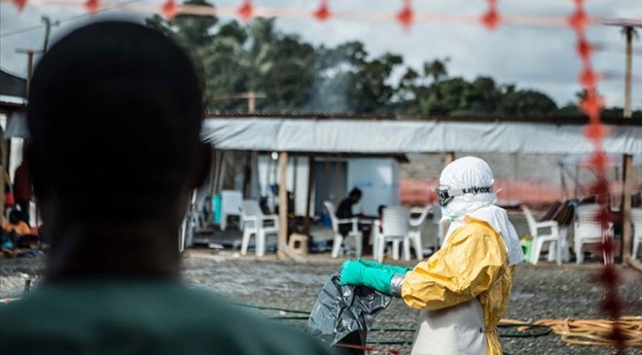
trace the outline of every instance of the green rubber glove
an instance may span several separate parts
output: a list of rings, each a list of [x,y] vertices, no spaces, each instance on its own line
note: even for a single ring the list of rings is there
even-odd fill
[[[392,270],[384,268],[370,268],[358,261],[348,260],[342,264],[340,276],[341,280],[339,284],[343,285],[366,286],[388,295],[392,295],[391,284],[391,280],[396,273]]]
[[[400,274],[405,275],[407,272],[412,270],[412,268],[407,268],[399,266],[383,264],[373,261],[366,260],[359,258],[358,261],[366,266],[371,268],[382,269],[388,269],[392,270],[396,273]]]

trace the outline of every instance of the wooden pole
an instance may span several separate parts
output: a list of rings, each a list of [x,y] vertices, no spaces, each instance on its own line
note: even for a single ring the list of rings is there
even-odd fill
[[[288,220],[287,217],[287,170],[288,152],[281,152],[279,159],[279,167],[280,171],[279,180],[279,227],[278,256],[281,258],[287,258],[287,255],[283,249],[287,247]]]
[[[213,195],[215,194],[217,178],[218,166],[217,168],[218,160],[218,151],[212,147],[211,146],[212,154],[210,176],[209,194],[213,199]]]
[[[296,201],[297,182],[297,178],[298,172],[297,174],[298,166],[298,154],[294,152],[293,157],[293,186],[292,193],[294,197],[295,201]]]
[[[445,160],[444,165],[447,165],[451,163],[455,160],[455,157],[454,152],[447,152],[445,155]]]
[[[622,234],[623,232],[622,241],[622,263],[630,263],[631,257],[631,195],[630,182],[632,181],[633,159],[632,155],[623,155],[623,174],[622,217],[623,225]],[[625,97],[624,118],[631,119],[631,96],[632,64],[632,49],[633,27],[625,27],[626,37],[626,63],[625,86]]]
[[[305,235],[308,236],[310,235],[310,214],[311,204],[312,192],[314,188],[315,176],[315,159],[314,155],[310,155],[308,159],[309,159],[308,170],[308,181],[306,203],[306,209],[304,223],[304,227]]]
[[[224,168],[225,160],[225,151],[219,151],[217,160],[216,177],[214,189],[215,189],[215,193],[218,193],[221,189],[222,181],[224,178],[223,172]]]
[[[324,193],[323,197],[324,201],[322,202],[329,201],[330,201],[330,166],[331,158],[330,154],[326,154],[326,158],[324,168],[324,176],[323,193]]]
[[[258,155],[257,151],[252,151],[251,160],[250,165],[251,163],[250,171],[251,175],[250,182],[250,198],[255,199],[259,198],[261,196],[254,196],[254,188],[258,182],[255,178],[258,174]],[[256,168],[257,170],[254,169]]]
[[[335,171],[334,182],[334,194],[333,203],[336,207],[337,206],[340,200],[339,193],[339,181],[340,175],[339,177],[340,171],[340,156],[341,155],[337,154],[336,159]]]
[[[243,167],[243,186],[242,191],[244,199],[251,199],[250,195],[252,170],[252,152],[245,152],[243,155],[244,162]]]
[[[291,259],[298,262],[306,262],[307,260],[302,256],[293,251],[287,244],[288,234],[287,202],[287,168],[288,152],[281,152],[279,158],[280,177],[279,182],[279,236],[277,256],[281,259]]]

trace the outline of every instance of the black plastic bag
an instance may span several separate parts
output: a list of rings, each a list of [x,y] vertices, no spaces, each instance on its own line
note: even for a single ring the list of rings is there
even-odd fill
[[[340,286],[340,275],[335,273],[325,284],[320,293],[310,314],[308,328],[311,334],[332,346],[339,344],[366,346],[367,332],[372,325],[376,316],[388,307],[391,297],[367,287],[357,286]],[[364,353],[359,351],[354,353]]]

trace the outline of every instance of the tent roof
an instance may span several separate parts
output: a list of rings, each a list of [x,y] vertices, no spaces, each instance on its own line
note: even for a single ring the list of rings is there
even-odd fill
[[[10,96],[26,99],[26,80],[0,69],[0,96]]]
[[[384,120],[285,118],[275,117],[219,117],[206,119],[202,132],[203,140],[211,143],[221,150],[261,150],[303,152],[345,152],[369,154],[378,153],[416,153],[471,152],[541,154],[584,154],[593,152],[595,146],[582,134],[585,126],[578,123],[568,124],[507,121],[503,122],[479,122],[452,119],[447,121],[409,120],[388,119]],[[642,127],[637,120],[629,120],[630,125],[618,124],[607,125],[610,135],[605,138],[603,146],[606,153],[642,155]]]

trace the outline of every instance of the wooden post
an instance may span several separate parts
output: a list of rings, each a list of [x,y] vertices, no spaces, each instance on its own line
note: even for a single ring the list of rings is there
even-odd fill
[[[251,155],[250,168],[251,177],[250,178],[250,196],[253,200],[254,199],[260,198],[260,196],[254,196],[254,188],[258,182],[255,178],[258,174],[258,153],[257,151],[253,151]]]
[[[631,211],[632,207],[630,183],[632,181],[633,159],[633,155],[624,155],[623,160],[623,176],[622,215],[622,221],[623,225],[622,232],[622,260],[626,264],[631,257]]]
[[[622,261],[624,264],[629,263],[634,267],[639,268],[640,264],[635,265],[631,257],[631,190],[629,186],[632,180],[633,160],[632,155],[623,155],[623,173],[622,214],[623,232],[622,241]],[[632,59],[632,49],[633,27],[625,27],[626,41],[626,61],[625,84],[625,97],[624,118],[631,119],[632,114],[631,105]]]
[[[283,249],[287,247],[288,220],[287,215],[287,170],[288,152],[280,152],[279,165],[280,170],[279,181],[279,225],[278,256],[281,258],[286,258],[287,256]]]
[[[292,193],[294,197],[295,201],[296,201],[297,182],[298,158],[298,154],[294,152],[293,157],[293,186]]]
[[[310,236],[310,214],[311,204],[312,192],[314,188],[315,176],[315,159],[314,155],[310,155],[308,159],[309,160],[308,169],[308,181],[306,203],[306,209],[304,223],[304,231],[306,236]]]
[[[574,181],[575,185],[574,194],[574,199],[578,199],[579,191],[580,187],[579,180],[580,179],[579,174],[579,166],[576,162],[575,169],[575,177]]]
[[[455,157],[454,152],[447,152],[445,155],[445,161],[444,165],[447,165],[451,163],[455,160]]]
[[[340,156],[341,155],[337,154],[336,159],[335,173],[334,180],[334,197],[333,202],[334,206],[337,206],[339,202],[341,197],[339,197],[339,189],[340,169]]]
[[[243,155],[244,159],[243,170],[243,184],[242,191],[244,199],[251,199],[250,194],[251,196],[251,180],[253,167],[252,166],[252,152],[245,152]]]
[[[307,260],[302,256],[293,251],[287,244],[288,237],[287,198],[287,168],[288,152],[281,152],[279,158],[279,170],[280,174],[279,183],[279,233],[278,250],[277,254],[280,259],[291,259],[298,262],[306,262]]]
[[[224,178],[223,172],[224,168],[225,158],[225,151],[218,151],[217,158],[216,175],[215,177],[214,192],[217,193],[221,190],[222,181]]]
[[[218,151],[212,147],[211,146],[212,154],[211,164],[210,171],[210,177],[209,194],[213,199],[213,195],[215,194],[217,178],[218,166],[217,168],[218,160]]]
[[[330,201],[330,169],[331,165],[330,164],[331,158],[330,154],[326,154],[326,158],[324,168],[324,172],[323,197],[324,201],[322,202],[329,201]]]

